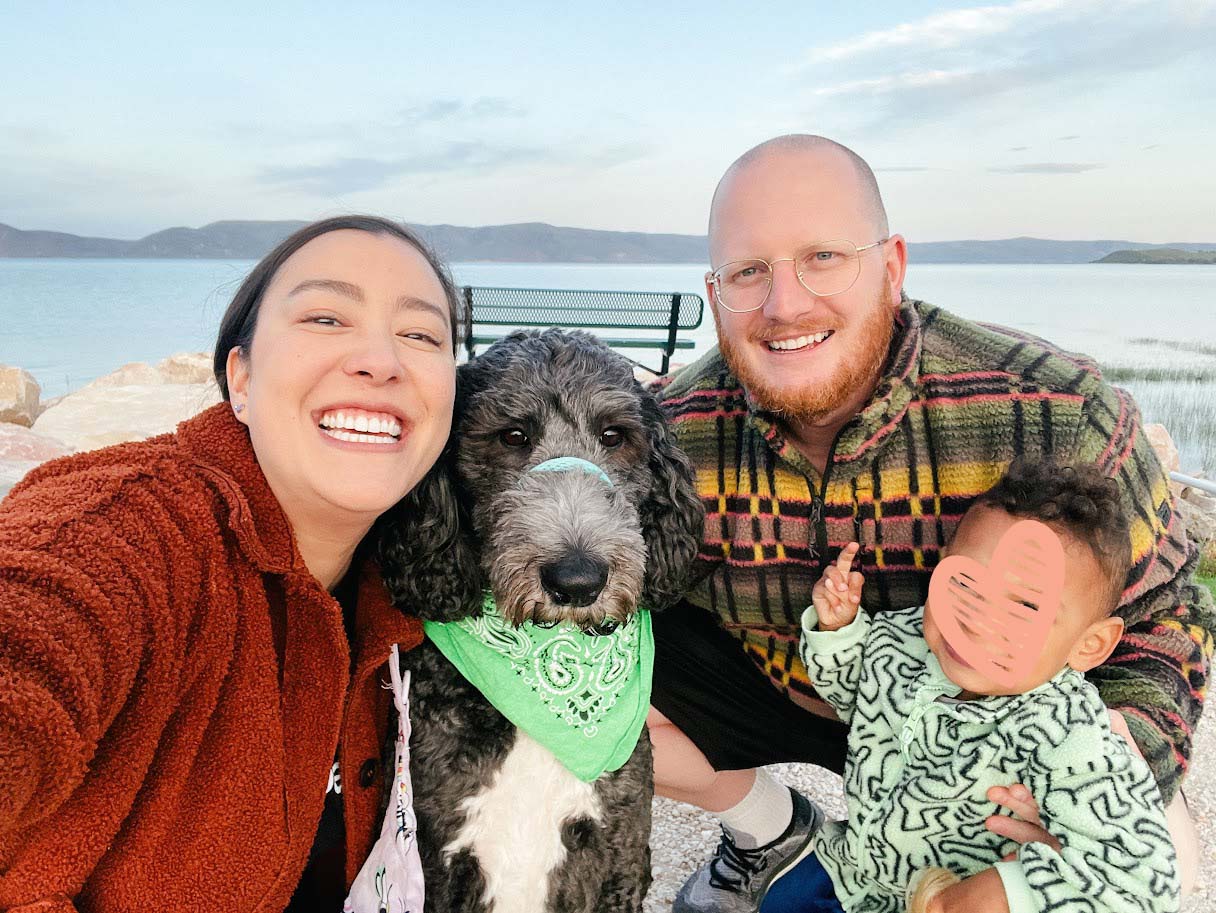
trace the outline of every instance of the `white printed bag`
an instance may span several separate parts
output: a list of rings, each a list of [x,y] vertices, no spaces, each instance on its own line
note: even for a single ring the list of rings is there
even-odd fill
[[[398,729],[395,754],[395,773],[392,792],[379,837],[354,881],[343,907],[344,913],[422,913],[424,904],[424,878],[416,840],[416,818],[413,808],[413,796],[409,765],[409,742],[410,732],[408,690],[411,675],[400,671],[398,645],[391,648],[389,667],[394,701],[398,711]]]

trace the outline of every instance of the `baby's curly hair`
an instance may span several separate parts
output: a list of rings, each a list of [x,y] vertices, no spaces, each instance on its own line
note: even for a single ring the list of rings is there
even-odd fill
[[[1094,464],[1061,465],[1050,461],[1018,460],[1011,464],[1003,477],[990,489],[975,500],[972,507],[997,508],[1015,517],[1035,519],[1066,533],[1090,549],[1109,584],[1101,605],[1103,615],[1109,614],[1119,605],[1132,557],[1129,524],[1116,480],[1108,477]]]

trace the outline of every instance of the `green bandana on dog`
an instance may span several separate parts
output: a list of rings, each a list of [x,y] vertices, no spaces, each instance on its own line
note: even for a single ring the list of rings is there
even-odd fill
[[[654,651],[650,612],[641,610],[610,634],[591,635],[566,622],[547,629],[528,622],[515,629],[499,615],[491,599],[487,598],[482,616],[449,623],[424,622],[426,635],[454,666],[501,714],[547,749],[579,779],[589,782],[624,765],[636,746],[649,709]]]

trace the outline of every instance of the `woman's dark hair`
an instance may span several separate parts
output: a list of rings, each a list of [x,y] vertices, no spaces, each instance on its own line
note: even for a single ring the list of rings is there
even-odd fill
[[[1132,559],[1129,524],[1117,482],[1107,476],[1094,464],[1062,465],[1047,461],[1016,460],[997,483],[973,502],[973,507],[985,506],[999,509],[1015,517],[1034,519],[1067,532],[1071,537],[1091,550],[1109,585],[1107,592],[1102,594],[1099,607],[1104,615],[1114,610],[1120,601]]]
[[[226,370],[228,356],[231,348],[240,347],[247,355],[253,337],[264,293],[279,269],[288,258],[311,240],[333,231],[352,230],[395,237],[407,243],[421,254],[433,270],[443,288],[449,311],[453,350],[456,350],[459,328],[460,297],[446,266],[422,239],[401,224],[379,217],[363,215],[344,215],[313,222],[299,229],[281,242],[252,269],[235,294],[221,321],[213,357],[213,373],[224,400],[229,400]]]

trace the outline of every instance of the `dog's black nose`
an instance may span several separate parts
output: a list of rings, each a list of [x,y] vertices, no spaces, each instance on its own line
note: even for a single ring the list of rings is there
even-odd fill
[[[608,577],[608,565],[582,552],[574,552],[540,568],[540,579],[543,587],[557,605],[583,607],[592,604],[603,589]]]

